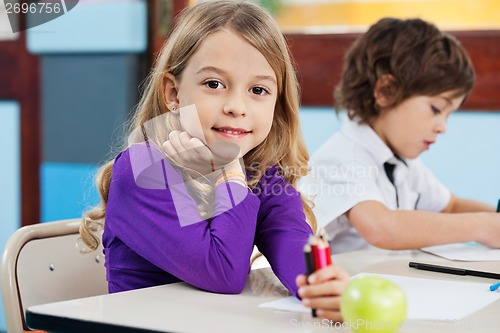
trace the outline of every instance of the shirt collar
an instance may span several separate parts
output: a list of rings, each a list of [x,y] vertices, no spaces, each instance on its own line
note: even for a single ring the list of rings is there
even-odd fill
[[[374,159],[378,165],[382,165],[386,162],[394,164],[402,164],[407,165],[406,161],[400,157],[396,157],[389,147],[388,147],[373,129],[368,124],[360,124],[358,121],[347,118],[342,125],[341,132],[354,142],[365,149]]]

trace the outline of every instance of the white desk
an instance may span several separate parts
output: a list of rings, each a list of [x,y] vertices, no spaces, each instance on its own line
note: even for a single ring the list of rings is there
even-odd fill
[[[29,325],[34,328],[60,332],[199,332],[274,332],[316,332],[335,331],[348,332],[344,329],[336,329],[333,323],[324,320],[312,318],[310,314],[284,312],[258,307],[259,304],[289,295],[269,269],[251,270],[244,292],[239,295],[222,295],[200,291],[184,283],[174,284],[120,293],[29,307],[27,319]],[[409,260],[500,272],[500,262],[476,263],[460,263],[448,261],[419,251],[395,251],[369,250],[337,255],[333,257],[335,263],[340,265],[353,275],[362,272],[381,273],[459,281],[470,281],[486,283],[498,282],[490,279],[460,276],[416,270],[408,267]],[[496,332],[500,324],[500,302],[498,301],[458,322],[443,322],[415,321],[404,327],[400,332]]]

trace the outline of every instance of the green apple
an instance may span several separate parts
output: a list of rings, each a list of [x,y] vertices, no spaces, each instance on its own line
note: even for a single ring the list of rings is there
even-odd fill
[[[341,312],[348,328],[357,333],[391,333],[396,332],[405,320],[407,311],[407,304],[406,297],[402,289],[394,283],[384,278],[372,276],[361,276],[350,281],[341,298]]]

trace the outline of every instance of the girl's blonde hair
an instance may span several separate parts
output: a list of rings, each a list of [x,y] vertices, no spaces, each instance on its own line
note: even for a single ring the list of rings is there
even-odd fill
[[[198,49],[201,43],[211,34],[225,29],[238,33],[264,56],[276,74],[278,91],[273,122],[269,135],[264,141],[245,155],[244,160],[247,170],[252,176],[247,184],[251,187],[256,186],[268,168],[277,164],[280,172],[286,180],[295,187],[299,179],[308,173],[308,162],[309,156],[299,126],[299,90],[295,72],[286,41],[274,19],[260,7],[251,3],[238,3],[231,1],[213,1],[204,3],[185,9],[178,19],[177,24],[163,47],[146,83],[145,92],[140,101],[130,125],[130,134],[136,129],[143,129],[146,122],[160,116],[165,116],[167,130],[158,128],[155,138],[147,138],[160,146],[166,139],[169,131],[181,128],[178,116],[168,110],[164,99],[163,84],[164,74],[168,72],[180,79],[189,60]],[[99,244],[99,237],[94,234],[103,228],[112,172],[113,159],[101,167],[96,176],[96,182],[101,198],[99,205],[85,213],[80,229],[81,240],[93,251]],[[302,196],[302,201],[306,216],[313,229],[316,230],[316,220],[307,200]],[[127,148],[128,142],[123,148]]]

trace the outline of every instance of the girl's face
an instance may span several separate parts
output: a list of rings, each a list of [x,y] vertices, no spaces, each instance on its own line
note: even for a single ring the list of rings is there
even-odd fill
[[[263,55],[239,35],[231,31],[223,30],[210,35],[204,40],[188,62],[180,78],[167,74],[165,85],[165,93],[167,104],[170,108],[172,102],[180,107],[180,117],[182,126],[191,136],[199,138],[210,147],[215,143],[231,143],[240,148],[240,157],[264,141],[271,129],[277,97],[277,81],[275,73]]]
[[[392,150],[394,154],[403,158],[413,159],[417,157],[424,151],[429,149],[432,144],[436,142],[438,134],[443,134],[446,130],[446,122],[450,114],[460,106],[465,96],[453,97],[455,91],[448,91],[435,96],[416,96],[408,98],[398,105],[393,108],[382,111],[380,115],[374,122],[372,126],[375,131],[388,146]]]

